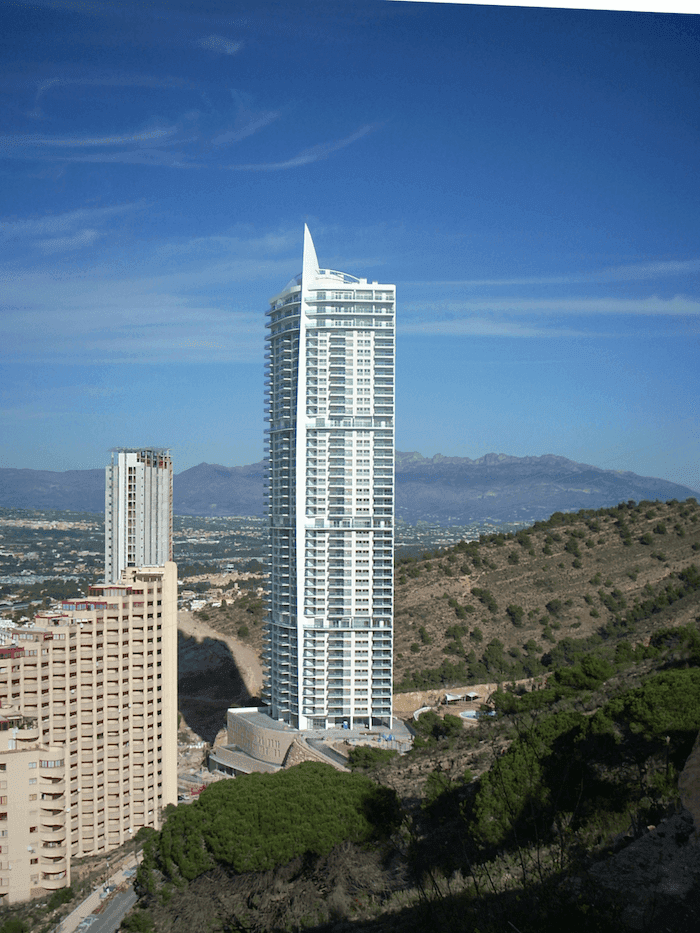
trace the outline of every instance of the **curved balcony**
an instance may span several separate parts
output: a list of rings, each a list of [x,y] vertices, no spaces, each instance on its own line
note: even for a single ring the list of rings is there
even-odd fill
[[[68,852],[68,845],[56,845],[49,848],[42,847],[41,853],[42,857],[53,858],[65,857]]]
[[[27,729],[26,728],[18,730],[16,736],[17,740],[22,742],[29,741],[37,741],[40,736],[40,731],[38,727]]]
[[[45,889],[52,890],[57,890],[66,887],[67,881],[67,872],[64,869],[56,874],[46,873],[42,874],[41,884]]]
[[[65,807],[65,795],[61,795],[56,798],[43,799],[40,801],[41,817],[43,820],[47,820],[56,825],[61,818]]]
[[[52,821],[53,826],[58,825],[57,822],[63,815],[63,808],[59,809],[52,809],[43,805],[41,807],[41,819]],[[63,830],[65,836],[65,829],[64,831]]]
[[[61,779],[62,780],[51,782],[43,781],[39,788],[43,793],[54,794],[61,794],[65,792],[66,786],[65,780]],[[46,778],[43,774],[42,777]]]
[[[56,856],[48,856],[43,851],[41,854],[41,861],[40,863],[43,870],[47,872],[54,872],[58,873],[66,870],[67,866],[66,858],[65,854],[56,853]]]

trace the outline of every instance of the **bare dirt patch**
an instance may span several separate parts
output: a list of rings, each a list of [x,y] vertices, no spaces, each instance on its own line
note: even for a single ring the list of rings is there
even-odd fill
[[[256,651],[233,636],[224,634],[184,610],[178,614],[178,672],[179,706],[183,718],[193,734],[209,744],[213,744],[219,731],[225,727],[226,711],[231,706],[258,705],[262,683],[262,668]]]

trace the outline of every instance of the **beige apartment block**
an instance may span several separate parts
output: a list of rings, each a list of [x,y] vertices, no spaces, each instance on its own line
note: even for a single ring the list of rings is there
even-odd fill
[[[16,903],[37,896],[42,896],[70,884],[70,860],[67,842],[66,812],[65,750],[63,746],[41,744],[34,720],[26,719],[17,707],[0,707],[0,905]],[[0,649],[0,669],[13,660],[10,649]]]
[[[162,567],[127,568],[117,584],[94,584],[85,598],[63,601],[61,609],[38,612],[33,626],[9,628],[0,634],[11,656],[0,662],[0,703],[19,707],[24,717],[36,721],[36,740],[61,748],[65,766],[65,838],[69,855],[75,857],[104,853],[130,840],[141,826],[160,827],[163,808],[177,800],[177,567],[170,561]],[[8,815],[14,809],[15,792],[8,793]]]

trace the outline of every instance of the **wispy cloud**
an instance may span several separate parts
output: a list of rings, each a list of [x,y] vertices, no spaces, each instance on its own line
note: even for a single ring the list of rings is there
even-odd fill
[[[152,127],[132,133],[94,137],[77,136],[73,137],[53,137],[28,135],[24,137],[19,136],[9,137],[0,137],[0,148],[9,143],[23,145],[51,146],[76,148],[89,147],[97,147],[121,145],[145,142],[149,143],[171,137],[177,133],[179,128],[175,126],[168,127]]]
[[[221,145],[239,141],[256,132],[276,119],[277,114],[269,113],[264,115],[241,129],[218,135],[211,143],[200,143],[199,151],[189,154],[181,149],[175,150],[152,146],[116,152],[77,152],[62,154],[52,154],[49,158],[67,162],[137,164],[189,169],[204,169],[212,166],[208,158],[201,156],[201,149],[208,151]],[[276,171],[302,167],[327,158],[333,153],[347,147],[365,136],[376,128],[375,123],[362,127],[354,133],[340,140],[320,144],[304,150],[292,158],[282,162],[233,164],[214,167],[237,171]],[[0,156],[27,158],[48,158],[42,153],[32,152],[30,145],[31,137],[0,137]],[[185,143],[194,141],[196,137],[185,139],[172,139],[179,146]],[[75,149],[81,149],[80,139],[76,139],[73,144]],[[148,142],[145,135],[137,141]],[[18,147],[18,142],[25,142],[24,147]],[[57,146],[70,145],[61,141]],[[136,141],[136,136],[124,138]],[[40,140],[41,145],[49,140]],[[106,137],[111,140],[118,137]]]
[[[84,364],[212,362],[255,362],[261,359],[265,320],[259,295],[266,296],[279,281],[285,281],[296,264],[289,254],[298,252],[298,236],[284,230],[273,233],[198,238],[158,249],[142,260],[145,268],[159,271],[139,276],[131,265],[128,276],[106,263],[70,266],[63,261],[43,264],[41,271],[4,269],[0,309],[3,325],[0,358],[33,362]],[[70,248],[70,236],[45,238],[44,252]],[[58,226],[25,221],[24,233],[29,235]],[[84,232],[78,224],[72,237],[76,241]],[[83,212],[75,212],[74,223]]]
[[[279,112],[267,112],[251,118],[248,122],[234,130],[226,131],[212,138],[211,145],[217,147],[231,144],[242,140],[254,134],[279,118]]]
[[[554,299],[522,298],[477,298],[466,300],[454,300],[419,302],[410,301],[407,306],[408,313],[422,318],[427,314],[433,315],[435,320],[445,319],[447,315],[461,316],[487,313],[514,315],[629,315],[652,316],[700,316],[700,300],[679,295],[668,299],[655,296],[640,298],[579,298],[565,297]]]
[[[563,337],[574,338],[600,336],[588,330],[584,332],[578,329],[557,327],[543,327],[535,324],[495,320],[482,315],[454,320],[430,321],[404,321],[401,326],[401,334],[417,336],[458,337],[481,336],[520,338]]]
[[[256,235],[250,229],[244,228],[243,232],[234,234],[199,237],[192,237],[181,240],[164,243],[158,246],[156,251],[158,258],[181,257],[227,257],[227,263],[242,261],[250,268],[250,262],[255,261],[251,271],[252,276],[267,275],[267,261],[278,262],[277,258],[265,261],[259,257],[277,257],[282,253],[294,255],[299,253],[299,234],[298,229]]]
[[[50,158],[73,163],[99,163],[136,164],[157,167],[192,169],[204,169],[208,164],[202,161],[198,162],[184,152],[145,147],[132,150],[124,150],[112,153],[108,152],[84,153],[58,156],[54,156]]]
[[[97,230],[91,229],[84,229],[71,236],[51,238],[45,240],[39,241],[35,244],[39,249],[46,253],[62,252],[80,249],[84,248],[93,244],[101,235]]]
[[[239,92],[232,92],[237,105],[237,115],[230,126],[222,129],[223,118],[218,114],[207,114],[195,109],[183,114],[177,123],[150,122],[137,130],[112,133],[52,136],[47,134],[25,133],[0,136],[0,159],[84,163],[108,163],[135,164],[186,169],[210,168],[241,171],[276,171],[305,166],[327,158],[333,153],[351,145],[376,129],[379,124],[366,124],[342,139],[321,143],[303,150],[291,158],[280,162],[265,162],[216,165],[212,157],[216,150],[239,143],[264,129],[281,116],[279,111],[255,112]],[[41,87],[48,88],[60,82],[52,80],[43,83]]]
[[[281,162],[267,163],[253,163],[224,166],[230,170],[251,171],[275,171],[304,166],[325,159],[331,154],[352,144],[375,130],[379,124],[366,124],[352,134],[337,141],[320,144],[304,150],[292,158]]]
[[[172,363],[258,361],[261,357],[264,335],[264,317],[257,311],[227,311],[197,300],[186,301],[176,293],[149,294],[134,283],[113,282],[102,287],[93,281],[91,290],[71,299],[65,287],[56,288],[54,307],[50,307],[50,291],[37,285],[21,309],[14,311],[2,308],[4,339],[0,354],[6,359],[65,364]],[[90,300],[94,303],[91,309],[86,306]]]
[[[489,287],[567,285],[603,283],[618,281],[637,281],[668,277],[691,275],[700,271],[700,258],[691,260],[664,260],[616,266],[597,271],[592,271],[555,276],[536,276],[513,278],[454,280],[424,282],[410,282],[406,285],[425,285],[433,287]]]
[[[174,161],[172,149],[158,148],[158,146],[171,146],[176,143],[181,146],[194,138],[183,138],[180,126],[149,126],[135,132],[94,136],[53,137],[30,134],[0,136],[0,158],[11,159],[74,162],[96,162],[129,161],[129,156],[145,158],[144,154],[159,154],[170,161]],[[89,149],[111,149],[126,145],[133,148],[116,153],[107,151],[103,152],[85,153],[80,150]],[[74,150],[54,152],[48,150]]]
[[[99,228],[116,216],[135,211],[140,205],[132,203],[101,208],[84,208],[58,214],[18,220],[0,217],[0,242],[7,244],[28,244],[45,253],[51,253],[82,248],[91,245],[103,235]]]
[[[89,75],[66,72],[67,73],[29,83],[24,76],[7,76],[0,81],[0,87],[26,88],[28,84],[36,89],[32,109],[26,112],[29,117],[39,120],[47,116],[42,104],[45,97],[51,97],[50,92],[56,89],[64,89],[72,87],[139,87],[155,89],[201,91],[201,85],[177,76],[158,76],[129,73],[106,73]]]
[[[196,45],[200,47],[220,54],[233,55],[237,53],[243,46],[243,42],[239,41],[235,41],[219,35],[209,35],[196,41]]]

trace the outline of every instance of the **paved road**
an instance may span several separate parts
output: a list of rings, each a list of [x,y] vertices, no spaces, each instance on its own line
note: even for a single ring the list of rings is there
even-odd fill
[[[55,929],[55,933],[73,933],[78,929],[87,933],[115,933],[127,912],[135,903],[137,899],[132,887],[136,862],[133,854],[121,868],[114,872],[105,884],[96,888]],[[116,892],[108,898],[101,898],[105,885],[113,885],[117,888],[125,886],[125,890]],[[100,913],[93,913],[97,907],[101,908]],[[89,924],[81,925],[88,918]]]
[[[88,928],[91,933],[114,933],[118,930],[122,920],[126,914],[137,901],[137,897],[131,885],[126,891],[115,894],[105,906],[103,913],[94,915],[96,919]]]
[[[76,929],[82,933],[116,933],[119,929],[122,920],[128,911],[133,907],[137,900],[133,887],[129,886],[125,891],[116,893],[103,908],[103,912],[99,914],[90,914],[85,918]]]
[[[327,758],[333,763],[341,766],[344,770],[348,770],[348,759],[341,754],[327,746],[323,740],[309,738],[308,741],[309,746]]]

